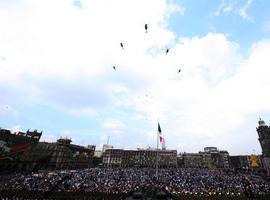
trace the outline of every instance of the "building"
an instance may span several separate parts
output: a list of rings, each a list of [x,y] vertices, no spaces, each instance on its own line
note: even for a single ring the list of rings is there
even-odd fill
[[[234,156],[230,156],[230,167],[236,170],[261,170],[264,168],[262,160],[262,156],[260,155],[236,155]]]
[[[230,166],[230,162],[229,155],[228,151],[220,150],[217,149],[217,147],[205,147],[203,152],[195,153],[184,153],[179,155],[178,157],[178,161],[180,165],[177,166],[179,167],[192,168],[229,168]]]
[[[260,143],[262,150],[262,161],[265,168],[268,172],[269,174],[270,172],[270,128],[260,117],[260,120],[258,122],[259,126],[256,129],[259,137],[258,139]]]
[[[152,153],[144,154],[143,154],[141,150],[124,150],[122,156],[122,161],[121,166],[124,167],[137,167],[144,166],[145,168],[146,163],[150,165],[151,167],[155,166],[155,160],[151,160],[152,156],[154,156],[150,154]]]
[[[131,166],[140,167],[147,167],[154,168],[156,165],[157,157],[158,159],[158,163],[160,168],[167,168],[176,167],[177,165],[177,154],[176,150],[164,150],[148,149],[140,149],[136,150],[126,150],[124,153],[122,166],[125,167],[133,167]]]
[[[102,151],[100,150],[96,150],[94,153],[94,157],[96,157],[101,158],[102,156]]]
[[[106,153],[104,152],[108,149],[113,149],[113,146],[112,145],[104,144],[103,143],[102,152],[102,153]]]
[[[222,150],[218,150],[218,148],[216,147],[205,147],[204,150],[204,152],[199,152],[202,156],[203,154],[203,167],[213,168],[211,167],[218,168],[229,168],[230,166],[230,162],[229,155],[228,151]]]
[[[162,168],[176,168],[177,166],[177,151],[175,150],[163,150],[158,152],[159,156],[158,154],[159,162],[159,166]]]
[[[184,153],[183,155],[182,153],[183,164],[184,162],[183,167],[186,168],[199,168],[203,167],[202,160],[202,155],[198,153]]]
[[[107,149],[103,154],[103,165],[107,167],[119,167],[121,166],[123,154],[124,150],[122,149]]]
[[[204,147],[204,152],[207,153],[218,153],[219,152],[217,148],[218,147]]]
[[[94,145],[87,145],[87,149],[89,150],[88,154],[89,152],[89,158],[93,159],[95,154],[96,146]]]
[[[250,167],[250,163],[249,160],[248,155],[236,155],[234,156],[230,156],[231,168],[238,170],[245,170],[250,169],[251,165]]]
[[[103,161],[102,155],[102,151],[101,150],[97,150],[94,152],[94,156],[93,161],[94,167],[101,166],[102,164],[102,159]]]
[[[213,165],[213,161],[212,158],[211,153],[207,152],[203,151],[205,152],[199,152],[200,156],[201,154],[201,160],[202,158],[201,164],[203,168],[211,168],[215,165]]]
[[[220,153],[220,157],[219,160],[220,158],[219,162],[219,166],[217,167],[224,168],[230,168],[230,157],[228,151],[221,150],[219,153]]]
[[[184,168],[184,162],[183,153],[182,155],[181,153],[177,155],[177,167],[180,168]]]
[[[88,147],[81,146],[79,145],[71,144],[71,139],[63,138],[59,138],[56,143],[41,142],[34,148],[32,152],[33,168],[34,170],[45,169],[79,169],[88,168],[93,166],[93,159],[94,155],[95,147],[94,145],[88,145]]]
[[[42,132],[38,132],[37,130],[24,132],[21,131],[14,133],[7,129],[1,129],[0,127],[0,170],[6,171],[4,170],[13,171],[22,170],[26,171],[31,169],[32,163],[31,156],[30,156],[32,151],[38,143],[40,138],[42,134]]]
[[[158,163],[160,168],[169,168],[176,167],[177,165],[177,151],[175,150],[165,150],[147,149],[128,150],[118,149],[107,149],[103,155],[103,164],[104,166],[113,167],[146,167],[153,168],[156,166],[156,162],[157,154],[158,152]]]

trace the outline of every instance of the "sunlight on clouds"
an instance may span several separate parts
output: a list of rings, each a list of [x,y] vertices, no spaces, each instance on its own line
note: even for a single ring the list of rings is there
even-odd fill
[[[144,144],[149,145],[154,134],[157,120],[160,120],[170,147],[191,150],[190,144],[195,141],[195,149],[214,144],[223,145],[217,141],[220,137],[225,141],[224,146],[236,150],[229,141],[238,129],[247,125],[249,116],[269,111],[269,61],[270,44],[268,40],[262,40],[253,45],[246,57],[240,53],[240,45],[224,33],[208,33],[198,36],[178,38],[176,34],[167,28],[169,19],[174,12],[185,16],[185,7],[169,3],[165,0],[135,1],[120,0],[116,1],[98,0],[95,1],[26,1],[9,12],[0,9],[0,55],[0,91],[4,94],[0,100],[0,105],[10,105],[13,109],[13,104],[30,105],[34,103],[49,106],[76,117],[83,116],[89,120],[98,118],[100,129],[100,141],[104,141],[104,137],[113,133],[118,144],[124,143],[134,135],[134,145]],[[235,13],[246,19],[251,19],[247,12],[253,2],[249,0],[243,5],[237,5],[229,1],[223,1],[215,15]],[[76,142],[80,140],[67,126],[60,134],[75,138]],[[146,22],[150,27],[147,35],[143,29]],[[56,136],[48,135],[47,139],[52,140]],[[124,43],[124,50],[120,48],[120,42]],[[165,54],[166,48],[170,48],[168,55]],[[246,147],[250,147],[255,143],[248,143]],[[120,117],[120,112],[126,114]]]

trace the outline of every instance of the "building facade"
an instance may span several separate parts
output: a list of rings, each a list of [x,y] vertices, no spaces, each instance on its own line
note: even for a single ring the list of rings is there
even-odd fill
[[[258,122],[259,126],[256,129],[259,137],[258,139],[260,143],[262,150],[262,158],[263,164],[266,170],[270,173],[270,128],[264,121],[260,119]]]
[[[10,130],[6,129],[0,129],[0,170],[4,170],[13,171],[21,170],[26,171],[31,169],[32,165],[31,153],[35,147],[37,145],[42,134],[42,132],[38,132],[37,130],[24,132],[21,131],[13,133]]]
[[[198,153],[184,153],[180,156],[182,156],[183,163],[183,167],[186,168],[199,168],[203,167],[202,155]]]
[[[35,170],[44,169],[79,169],[88,168],[93,166],[93,161],[95,146],[91,145],[87,147],[71,144],[71,139],[63,138],[59,138],[56,143],[40,142],[35,148],[32,153],[33,167]]]
[[[107,149],[103,154],[103,165],[107,167],[121,167],[122,159],[124,151],[123,149]]]
[[[111,146],[113,145],[103,144],[102,150],[102,154],[105,153],[106,150],[108,149],[112,149],[115,147]]]
[[[230,166],[230,162],[229,155],[228,151],[220,150],[217,149],[217,147],[206,147],[205,146],[204,151],[197,153],[187,153],[179,154],[178,157],[178,163],[182,165],[177,166],[179,167],[192,168],[229,168]]]
[[[231,168],[238,170],[246,170],[251,168],[251,166],[249,160],[248,155],[236,155],[234,156],[230,156]]]
[[[160,168],[175,168],[177,165],[177,151],[175,150],[166,150],[146,149],[130,150],[116,149],[107,149],[103,155],[103,165],[109,167],[145,167],[154,168],[156,165],[156,160],[158,157],[158,164]]]
[[[262,156],[260,155],[255,155],[251,154],[253,155],[240,155],[230,156],[230,165],[232,169],[239,170],[263,170],[264,168],[263,162],[262,160]]]
[[[222,150],[221,152],[220,150],[220,158],[219,167],[222,168],[230,168],[230,157],[228,151],[226,151]]]

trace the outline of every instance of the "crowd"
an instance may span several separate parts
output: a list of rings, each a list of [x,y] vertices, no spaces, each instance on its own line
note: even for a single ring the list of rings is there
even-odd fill
[[[223,193],[244,194],[247,186],[252,190],[252,193],[260,195],[269,194],[270,188],[270,183],[258,177],[256,177],[251,174],[245,174],[230,172],[226,172],[221,170],[199,169],[160,169],[158,175],[157,179],[155,175],[156,171],[153,169],[136,169],[132,168],[128,169],[98,168],[86,169],[88,170],[72,171],[45,172],[34,174],[35,173],[26,175],[22,174],[16,174],[9,177],[8,180],[0,178],[0,190],[9,190],[14,191],[19,190],[23,190],[39,192],[48,192],[54,187],[56,192],[75,192],[79,191],[88,192],[115,193],[128,193],[132,191],[139,190],[147,191],[152,188],[161,189],[173,194],[176,193],[189,193],[187,194],[206,193],[214,194]]]

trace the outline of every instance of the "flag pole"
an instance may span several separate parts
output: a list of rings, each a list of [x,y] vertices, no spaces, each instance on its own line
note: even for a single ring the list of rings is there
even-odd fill
[[[159,133],[157,130],[157,144],[156,157],[156,177],[158,180],[158,154],[159,140]],[[158,125],[159,127],[159,123],[158,121]]]

